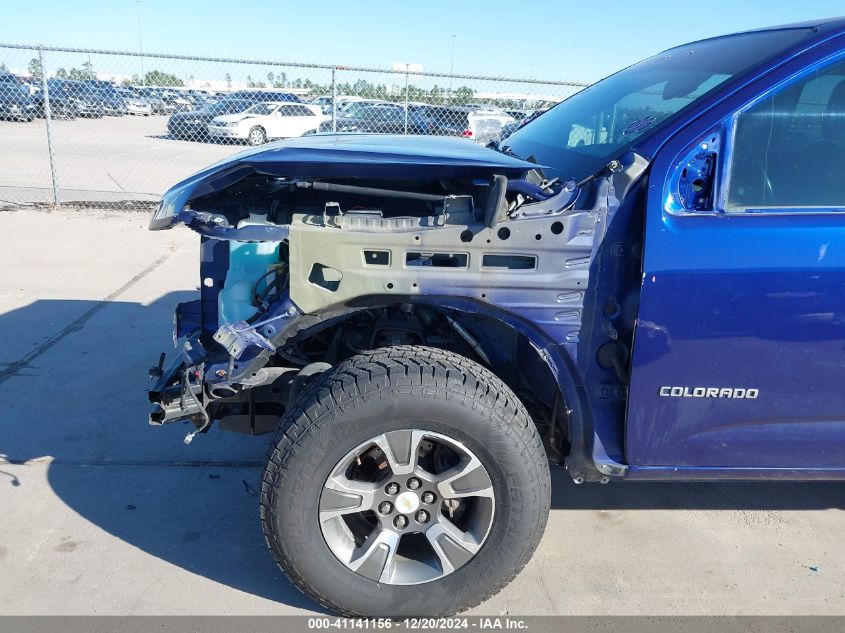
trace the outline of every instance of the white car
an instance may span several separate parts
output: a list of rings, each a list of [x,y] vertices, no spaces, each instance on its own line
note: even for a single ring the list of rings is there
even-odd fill
[[[245,140],[251,145],[255,146],[263,144],[269,139],[285,138],[302,136],[305,132],[316,131],[321,123],[330,117],[323,114],[319,106],[285,102],[261,102],[240,113],[225,115],[214,118],[208,125],[209,135],[214,138],[223,139]]]
[[[469,108],[462,116],[464,129],[460,136],[468,138],[479,144],[486,145],[492,141],[501,139],[503,127],[516,122],[514,118],[503,111],[489,108]]]

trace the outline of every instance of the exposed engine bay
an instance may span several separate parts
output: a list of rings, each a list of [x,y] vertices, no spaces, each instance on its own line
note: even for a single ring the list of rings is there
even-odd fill
[[[366,168],[346,169],[281,161],[244,171],[241,161],[177,185],[164,200],[150,228],[167,228],[180,221],[201,235],[201,299],[178,306],[174,336],[182,352],[166,369],[163,360],[151,371],[156,380],[149,399],[157,405],[150,418],[155,424],[190,418],[199,433],[217,420],[222,428],[255,434],[274,431],[286,405],[311,376],[352,355],[386,346],[421,345],[450,349],[494,369],[529,406],[538,421],[553,430],[568,411],[557,390],[562,353],[574,366],[584,345],[582,331],[587,292],[598,248],[623,197],[648,164],[635,154],[625,163],[616,160],[601,174],[580,183],[544,178],[542,167],[455,139],[437,139],[438,143],[462,150],[457,161],[380,165],[368,154]],[[629,350],[617,342],[602,351],[603,370],[623,381]],[[620,309],[612,317],[625,325],[603,327],[602,337],[623,340],[633,328],[631,312]],[[616,297],[616,306],[627,304],[625,298]],[[560,437],[556,449],[566,450]]]

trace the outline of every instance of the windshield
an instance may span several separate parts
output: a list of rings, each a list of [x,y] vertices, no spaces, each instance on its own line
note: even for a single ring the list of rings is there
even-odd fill
[[[27,88],[17,83],[12,83],[0,82],[0,96],[9,96],[22,97],[29,96],[29,92]]]
[[[579,92],[519,129],[502,142],[503,147],[521,158],[532,158],[539,164],[549,167],[547,175],[580,180],[599,171],[603,166],[632,147],[637,140],[730,78],[751,68],[810,34],[810,28],[752,32],[685,45],[659,54],[619,72]]]
[[[357,113],[360,109],[365,108],[370,108],[374,106],[374,102],[364,101],[355,101],[344,105],[340,108],[345,116],[351,116]]]
[[[246,110],[250,103],[247,102],[235,100],[228,101],[216,102],[209,105],[205,108],[207,112],[214,114],[221,114],[238,113]]]
[[[245,113],[251,114],[262,115],[268,115],[272,113],[278,106],[261,103],[253,106],[246,110]]]

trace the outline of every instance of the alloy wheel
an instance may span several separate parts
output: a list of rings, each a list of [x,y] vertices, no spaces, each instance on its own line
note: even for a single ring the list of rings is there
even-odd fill
[[[461,442],[438,433],[416,429],[405,429],[380,434],[350,450],[334,467],[323,486],[319,506],[319,522],[325,542],[338,560],[352,571],[377,582],[398,585],[412,585],[436,580],[454,572],[471,560],[484,544],[492,526],[495,508],[495,494],[490,476],[478,457]]]

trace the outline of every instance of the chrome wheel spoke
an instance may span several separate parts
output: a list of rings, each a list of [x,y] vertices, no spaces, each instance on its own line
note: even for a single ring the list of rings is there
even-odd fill
[[[437,484],[438,490],[443,498],[452,499],[471,497],[485,497],[490,498],[494,497],[492,482],[486,470],[478,459],[474,456],[441,474]]]
[[[385,576],[389,576],[400,539],[400,535],[389,530],[376,528],[361,546],[353,550],[351,559],[348,565],[350,569],[372,580],[379,581]]]
[[[400,430],[385,433],[374,440],[375,444],[382,450],[394,476],[413,474],[416,468],[419,446],[425,434],[418,430]]]

